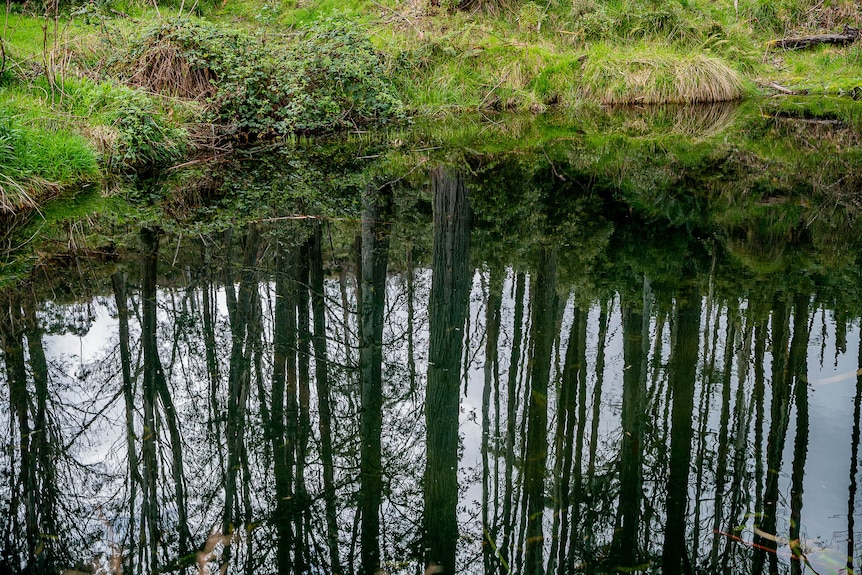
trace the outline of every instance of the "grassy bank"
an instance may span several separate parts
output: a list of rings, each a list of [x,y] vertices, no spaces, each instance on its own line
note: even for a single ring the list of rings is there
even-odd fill
[[[412,115],[438,116],[469,111],[571,111],[603,105],[712,102],[789,92],[841,96],[853,94],[862,77],[862,43],[791,52],[768,50],[770,39],[829,31],[862,24],[862,9],[853,1],[675,0],[587,0],[430,2],[426,0],[230,0],[202,3],[173,0],[159,4],[115,0],[80,5],[74,0],[49,18],[35,15],[29,3],[7,4],[0,45],[0,212],[10,213],[39,205],[43,199],[114,174],[144,174],[179,163],[195,150],[219,151],[226,143],[287,136],[297,132],[367,129]]]

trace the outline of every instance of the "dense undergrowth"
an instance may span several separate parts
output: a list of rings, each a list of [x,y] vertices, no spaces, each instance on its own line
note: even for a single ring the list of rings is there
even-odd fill
[[[285,39],[238,32],[184,19],[173,19],[159,23],[130,42],[129,49],[113,66],[118,76],[130,84],[163,94],[207,102],[203,118],[230,135],[247,139],[285,136],[298,132],[328,131],[384,123],[404,117],[403,105],[388,84],[382,58],[364,35],[352,29],[348,21],[326,20]]]

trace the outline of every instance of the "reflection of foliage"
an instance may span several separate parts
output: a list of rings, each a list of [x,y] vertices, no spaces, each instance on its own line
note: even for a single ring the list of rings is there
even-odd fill
[[[171,174],[167,181],[136,197],[137,202],[160,204],[162,213],[147,206],[139,218],[182,233],[209,233],[251,220],[264,221],[300,213],[353,220],[358,214],[361,190],[394,182],[396,212],[393,243],[394,266],[411,249],[414,264],[423,260],[430,213],[427,170],[440,162],[467,168],[474,217],[474,260],[498,267],[512,265],[525,271],[542,244],[560,247],[560,283],[591,293],[626,276],[625,285],[646,273],[658,286],[686,256],[704,253],[703,245],[717,244],[718,265],[728,265],[744,276],[784,281],[794,273],[847,278],[858,251],[855,214],[860,201],[858,136],[852,116],[835,109],[801,112],[785,103],[773,113],[713,106],[700,115],[692,108],[660,108],[643,113],[630,110],[572,118],[494,125],[462,121],[456,126],[416,126],[410,131],[335,140],[299,140]],[[604,255],[606,245],[640,253]],[[653,262],[651,270],[634,263],[625,272],[628,260]],[[344,237],[339,244],[349,246],[353,239]]]

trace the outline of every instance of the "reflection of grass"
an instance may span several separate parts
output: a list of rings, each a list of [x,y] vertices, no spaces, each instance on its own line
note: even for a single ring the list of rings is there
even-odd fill
[[[789,552],[766,545],[750,542],[739,536],[718,530],[714,531],[716,536],[722,536],[753,549],[758,549],[773,554],[791,562],[796,561],[801,561],[814,573],[821,575],[836,574],[854,575],[856,572],[846,567],[853,562],[853,558],[840,551],[826,547],[813,547],[798,540],[789,541],[776,535],[764,532],[756,527],[753,527],[754,534],[760,537],[774,542],[778,545],[789,547]]]
[[[570,180],[571,169],[589,176],[598,187],[615,189],[614,196],[647,221],[657,221],[709,231],[722,229],[732,256],[740,266],[760,275],[774,273],[795,265],[804,270],[846,263],[846,254],[854,254],[853,233],[840,234],[840,248],[808,254],[785,250],[809,235],[827,238],[831,227],[842,225],[844,212],[862,207],[857,166],[862,162],[857,132],[849,122],[859,114],[854,104],[845,100],[818,100],[782,99],[765,107],[762,102],[708,106],[622,107],[558,116],[544,115],[538,121],[526,115],[521,121],[494,123],[462,116],[456,121],[426,127],[420,122],[411,128],[418,141],[435,144],[452,161],[465,161],[454,157],[456,149],[470,149],[488,162],[516,151],[525,162],[552,163],[556,172]],[[395,137],[408,141],[403,150],[410,149],[410,134]]]
[[[3,230],[0,236],[0,286],[7,285],[19,279],[27,273],[33,264],[40,260],[58,253],[65,254],[71,249],[81,254],[93,253],[115,244],[115,238],[105,237],[106,230],[100,228],[96,222],[103,224],[107,221],[120,221],[134,217],[126,201],[114,198],[105,198],[96,190],[90,188],[74,197],[65,197],[62,201],[48,202],[38,214],[5,216]],[[109,214],[101,219],[93,214]],[[141,213],[134,216],[140,218],[146,217]]]

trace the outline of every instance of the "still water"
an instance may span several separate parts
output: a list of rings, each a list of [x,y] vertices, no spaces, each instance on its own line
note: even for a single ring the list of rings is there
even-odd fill
[[[336,208],[273,211],[206,228],[162,221],[91,223],[111,249],[58,253],[2,295],[0,573],[548,573],[852,573],[860,568],[859,452],[862,363],[858,224],[851,205],[797,200],[784,189],[771,189],[738,218],[727,216],[765,169],[749,160],[690,168],[677,161],[650,168],[664,174],[626,188],[622,176],[583,168],[584,147],[575,151],[462,156],[380,168]],[[294,180],[266,184],[268,166],[286,159],[268,160],[252,182],[229,175],[233,192],[263,188],[284,195],[297,187],[332,194],[325,174],[304,175],[302,159],[289,159]],[[694,212],[672,198],[674,190],[701,203]]]

